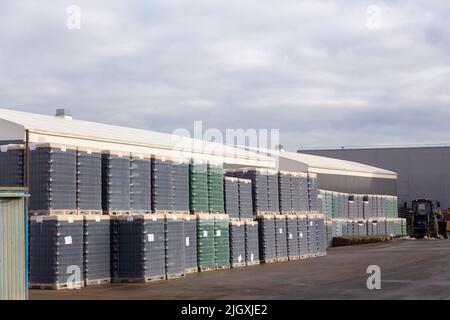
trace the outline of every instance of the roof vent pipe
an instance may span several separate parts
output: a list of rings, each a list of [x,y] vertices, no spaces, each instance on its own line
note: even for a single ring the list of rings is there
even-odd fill
[[[54,115],[58,118],[66,119],[71,120],[72,120],[72,116],[70,110],[66,109],[56,109],[56,114]]]

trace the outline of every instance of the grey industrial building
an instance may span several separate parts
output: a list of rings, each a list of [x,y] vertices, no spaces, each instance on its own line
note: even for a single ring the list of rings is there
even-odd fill
[[[431,198],[434,200],[439,200],[442,208],[450,208],[450,146],[421,146],[419,147],[387,147],[324,149],[297,150],[302,154],[307,154],[316,155],[357,162],[393,171],[398,174],[397,185],[397,192],[400,203],[409,202],[418,198]]]

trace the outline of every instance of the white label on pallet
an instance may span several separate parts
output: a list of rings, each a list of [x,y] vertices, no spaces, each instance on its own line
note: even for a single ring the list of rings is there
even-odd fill
[[[144,158],[145,157],[141,154],[139,154],[139,159],[143,160]]]
[[[36,148],[36,144],[32,143],[30,143],[29,146],[30,151],[34,151]]]
[[[154,234],[148,234],[148,242],[154,242]]]
[[[291,239],[292,241],[293,237],[293,236],[291,232],[289,232],[289,239]]]
[[[186,242],[185,246],[188,247],[189,247],[190,243],[190,238],[188,237],[186,237],[185,244]]]
[[[92,150],[91,149],[87,149],[86,152],[86,153],[90,155],[91,153],[92,155]]]
[[[299,235],[302,240],[303,238],[303,233],[301,231]]]
[[[238,260],[239,264],[242,260],[242,255],[239,255]]]
[[[7,152],[8,150],[8,146],[1,146],[0,148],[1,152]]]
[[[253,261],[254,261],[254,253],[251,253],[250,260]]]
[[[237,226],[240,227],[241,226],[240,221],[238,221]]]
[[[188,216],[190,215],[186,216],[186,221],[190,221],[190,216]]]
[[[37,223],[43,223],[43,218],[41,217],[37,217],[36,220]]]
[[[95,219],[96,222],[100,222],[101,220],[100,216],[96,216]]]
[[[175,214],[173,217],[173,220],[177,221],[175,220],[177,220],[177,216]]]
[[[71,236],[67,236],[65,237],[64,238],[65,244],[68,245],[72,244],[72,238]]]
[[[310,221],[310,226],[313,226],[314,225],[313,222],[314,221]]]
[[[157,220],[156,216],[153,216],[152,219],[152,221],[156,221]]]
[[[62,152],[66,152],[66,147],[65,146],[61,146],[61,150]]]
[[[221,236],[221,230],[216,230],[216,236],[219,237]]]
[[[135,219],[131,216],[128,216],[127,218],[127,222],[133,222],[134,220]]]
[[[69,217],[68,219],[68,223],[73,223],[74,221],[73,217]]]
[[[208,237],[208,231],[203,231],[203,237],[206,238]]]
[[[283,229],[281,228],[279,228],[279,234],[283,234]]]
[[[122,158],[123,157],[123,153],[119,152],[118,155],[118,157]]]

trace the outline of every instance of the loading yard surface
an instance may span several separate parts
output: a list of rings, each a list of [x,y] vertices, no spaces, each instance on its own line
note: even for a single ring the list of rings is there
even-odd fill
[[[30,290],[30,299],[203,299],[373,299],[450,299],[450,240],[425,240],[398,240],[381,243],[334,248],[329,248],[327,256],[321,258],[270,264],[250,267],[192,274],[182,279],[144,284],[117,284],[85,288],[81,290],[62,290],[58,291],[42,290]],[[381,290],[368,290],[365,284],[369,275],[365,272],[369,265],[378,265],[381,269]]]

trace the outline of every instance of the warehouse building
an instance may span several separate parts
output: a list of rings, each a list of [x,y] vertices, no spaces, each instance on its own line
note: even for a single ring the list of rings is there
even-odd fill
[[[429,147],[405,147],[363,148],[320,149],[300,150],[301,154],[308,154],[334,158],[362,163],[394,171],[398,174],[397,185],[397,191],[400,204],[406,202],[410,205],[411,200],[430,197],[434,200],[439,200],[442,208],[450,208],[450,146],[431,146]]]
[[[259,153],[263,155],[268,155],[276,160],[279,170],[286,171],[307,171],[311,173],[317,174],[318,189],[329,190],[346,193],[388,195],[397,196],[397,173],[395,172],[360,163],[328,157],[298,153],[284,151],[270,150],[264,150],[260,149]]]

